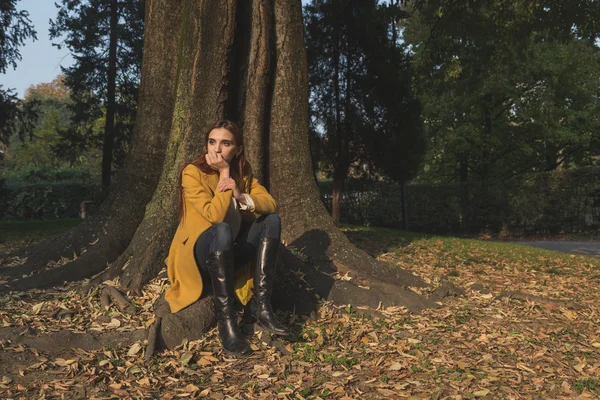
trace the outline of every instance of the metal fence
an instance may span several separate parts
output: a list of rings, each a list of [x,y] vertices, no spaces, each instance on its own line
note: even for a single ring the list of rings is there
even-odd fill
[[[535,233],[564,233],[597,231],[600,227],[600,168],[585,168],[575,170],[540,173],[500,182],[479,182],[440,184],[416,184],[401,186],[395,183],[356,181],[349,181],[342,196],[341,211],[341,220],[348,223],[401,228],[420,232],[443,233],[473,233],[485,231],[494,232],[503,231],[522,234]],[[331,184],[321,183],[320,187],[324,203],[331,211]]]

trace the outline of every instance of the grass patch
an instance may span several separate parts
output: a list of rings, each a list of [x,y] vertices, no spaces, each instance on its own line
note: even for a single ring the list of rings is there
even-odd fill
[[[374,256],[379,256],[385,253],[392,253],[401,260],[406,260],[411,263],[417,262],[422,259],[437,268],[447,268],[451,271],[449,276],[457,276],[457,266],[468,267],[472,270],[483,272],[491,266],[498,270],[502,270],[508,266],[517,266],[521,270],[535,270],[554,275],[563,273],[564,268],[579,268],[582,263],[592,268],[600,268],[600,258],[580,255],[573,255],[550,250],[497,241],[490,241],[460,238],[448,236],[436,236],[404,231],[396,229],[347,225],[342,225],[342,229],[353,243]]]
[[[347,368],[350,368],[358,362],[352,357],[344,354],[338,354],[324,353],[323,356],[325,362],[330,364],[333,366],[343,366]]]
[[[36,240],[44,237],[51,236],[65,232],[74,227],[80,224],[83,220],[82,219],[71,219],[43,220],[19,221],[12,221],[0,222],[0,243],[27,240]]]
[[[575,382],[574,387],[575,390],[580,394],[586,389],[591,392],[599,396],[600,396],[600,381],[596,379],[592,378],[587,378],[589,379],[586,379]]]

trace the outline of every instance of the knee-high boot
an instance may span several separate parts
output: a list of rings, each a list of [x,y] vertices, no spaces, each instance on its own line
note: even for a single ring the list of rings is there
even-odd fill
[[[207,268],[210,272],[212,285],[214,293],[214,299],[219,336],[224,352],[227,354],[236,356],[245,355],[251,352],[250,346],[238,327],[237,321],[234,310],[234,282],[233,251],[229,250],[219,251],[209,254],[206,263]]]
[[[259,243],[257,255],[257,259],[254,277],[254,281],[253,296],[250,303],[251,315],[258,322],[261,327],[274,334],[282,336],[286,336],[290,334],[289,330],[275,319],[271,304],[271,296],[273,283],[275,275],[275,270],[279,245],[279,239],[275,238],[262,238]]]

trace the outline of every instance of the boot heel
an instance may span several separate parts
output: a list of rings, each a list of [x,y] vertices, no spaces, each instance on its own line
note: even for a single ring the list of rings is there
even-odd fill
[[[247,336],[254,335],[255,331],[255,323],[256,321],[250,309],[250,303],[244,308],[244,312],[242,318],[240,329],[243,334]]]

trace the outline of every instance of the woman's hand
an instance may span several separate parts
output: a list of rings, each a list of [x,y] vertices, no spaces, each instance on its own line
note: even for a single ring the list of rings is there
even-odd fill
[[[227,190],[231,190],[233,191],[233,195],[236,200],[241,201],[241,200],[243,196],[236,184],[234,179],[230,178],[221,178],[218,184],[217,188],[219,192],[223,192]]]
[[[208,152],[205,157],[207,163],[211,168],[220,172],[224,171],[225,170],[229,170],[230,167],[228,163],[225,161],[220,153],[210,152]]]

